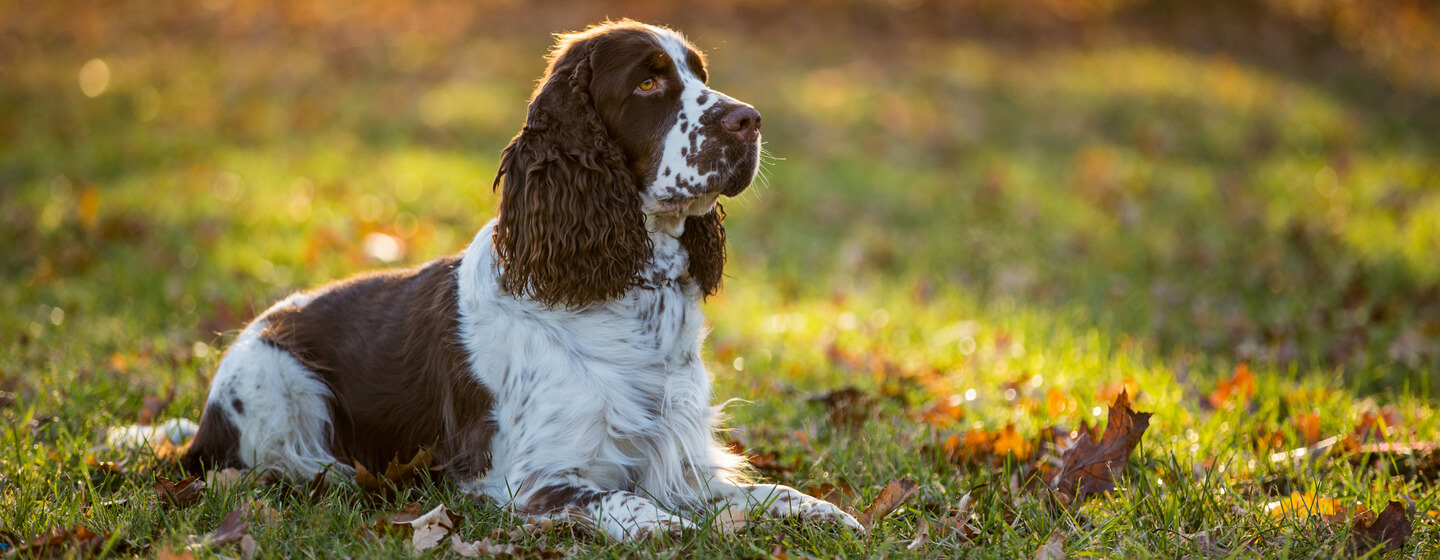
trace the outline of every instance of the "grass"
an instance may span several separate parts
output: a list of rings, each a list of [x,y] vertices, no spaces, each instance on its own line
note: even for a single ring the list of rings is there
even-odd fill
[[[273,556],[405,556],[399,539],[365,540],[355,531],[406,502],[449,506],[466,516],[460,533],[473,540],[519,521],[444,484],[423,485],[389,503],[368,503],[353,487],[332,486],[314,503],[284,486],[213,490],[194,508],[163,511],[151,489],[154,460],[129,456],[125,474],[108,474],[87,463],[127,458],[95,450],[103,427],[133,423],[147,398],[177,390],[163,417],[198,418],[208,376],[244,320],[286,293],[377,266],[411,264],[458,251],[494,212],[493,174],[499,151],[518,126],[550,32],[626,13],[674,23],[710,52],[715,86],[760,108],[772,162],[762,183],[728,204],[731,251],[725,290],[706,304],[717,398],[743,400],[731,406],[733,437],[776,464],[763,477],[802,488],[848,484],[860,510],[894,477],[913,477],[921,494],[864,537],[792,523],[759,522],[737,535],[689,534],[672,541],[620,545],[559,532],[523,540],[600,556],[768,557],[781,542],[791,557],[1029,557],[1057,529],[1069,556],[1166,557],[1202,554],[1187,535],[1205,531],[1232,549],[1246,543],[1266,557],[1330,557],[1344,552],[1345,524],[1267,514],[1266,504],[1298,491],[1378,509],[1402,495],[1416,502],[1415,533],[1401,558],[1440,554],[1434,455],[1356,468],[1353,452],[1272,462],[1270,454],[1353,431],[1366,415],[1389,414],[1391,442],[1440,441],[1435,381],[1440,365],[1440,145],[1434,87],[1394,82],[1353,56],[1317,62],[1288,51],[1206,50],[1134,37],[1118,22],[1089,42],[903,31],[918,15],[851,4],[807,13],[815,28],[764,17],[765,7],[742,3],[732,14],[578,7],[496,30],[479,13],[444,4],[400,14],[360,8],[331,20],[220,2],[220,9],[116,5],[75,20],[62,8],[0,9],[0,192],[0,388],[16,396],[0,413],[0,530],[23,538],[76,523],[114,536],[144,557],[182,547],[186,536],[207,534],[244,498],[277,508],[279,519],[251,524],[263,554]],[[1032,443],[1047,427],[1097,421],[1117,387],[1139,388],[1136,408],[1156,414],[1117,491],[1069,511],[1048,506],[1042,494],[1010,488],[1032,463],[991,454],[958,463],[936,455],[950,436],[1012,427]],[[907,551],[920,518],[934,518],[979,485],[975,542],[947,538]],[[834,425],[816,395],[849,385],[876,399],[857,431]],[[1255,373],[1254,395],[1211,409],[1201,403],[1242,364]],[[369,233],[389,234],[405,243],[400,263],[380,263],[361,249]],[[91,59],[103,60],[110,78],[93,99],[77,88],[79,71]],[[964,412],[957,420],[926,422],[920,412],[953,395]]]

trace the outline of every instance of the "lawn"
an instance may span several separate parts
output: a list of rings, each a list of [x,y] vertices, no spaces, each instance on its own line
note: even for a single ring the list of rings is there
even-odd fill
[[[240,556],[236,544],[187,545],[241,506],[261,557],[406,557],[407,536],[372,530],[406,505],[445,506],[465,516],[455,529],[463,539],[516,543],[537,558],[547,552],[619,557],[1033,557],[1058,531],[1066,557],[1360,557],[1353,534],[1395,499],[1410,508],[1411,535],[1391,558],[1440,556],[1440,74],[1440,28],[1433,7],[1394,0],[1357,15],[1335,0],[1220,2],[1211,10],[1155,0],[918,3],[722,1],[701,7],[568,3],[542,8],[507,2],[127,2],[0,4],[0,309],[0,552],[76,526],[100,534],[86,554]],[[727,205],[730,254],[723,290],[705,304],[717,400],[732,399],[729,438],[751,455],[758,477],[815,492],[862,513],[892,480],[913,479],[918,491],[863,536],[828,527],[762,520],[643,543],[609,543],[566,528],[509,534],[521,521],[440,481],[421,481],[386,499],[347,484],[213,483],[193,506],[164,508],[154,477],[180,475],[161,453],[102,449],[106,427],[199,416],[207,382],[227,345],[253,314],[288,293],[375,267],[411,265],[459,251],[497,209],[491,186],[500,150],[518,129],[552,34],[610,16],[673,24],[709,53],[711,85],[761,110],[769,161],[761,181]],[[1152,418],[1110,492],[1063,504],[1047,486],[1078,433],[1098,424],[1121,391]],[[80,550],[73,533],[56,538],[59,555]]]

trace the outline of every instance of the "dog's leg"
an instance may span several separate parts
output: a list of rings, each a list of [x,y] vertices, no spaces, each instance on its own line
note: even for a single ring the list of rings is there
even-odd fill
[[[550,483],[540,484],[516,497],[516,510],[523,515],[573,521],[597,533],[603,533],[619,540],[641,539],[660,534],[677,534],[686,529],[695,529],[693,523],[667,511],[651,500],[629,491],[604,490],[573,480],[557,480]]]
[[[706,484],[710,503],[718,512],[736,505],[747,512],[759,511],[771,517],[796,517],[806,522],[823,521],[835,522],[865,533],[864,527],[852,516],[833,504],[810,496],[788,486],[769,484],[737,484],[724,480],[718,479]]]

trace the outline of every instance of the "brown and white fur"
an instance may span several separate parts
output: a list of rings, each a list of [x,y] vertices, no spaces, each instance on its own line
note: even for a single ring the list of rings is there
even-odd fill
[[[375,472],[427,445],[455,483],[532,516],[571,517],[604,534],[623,539],[693,527],[693,518],[733,506],[779,516],[834,520],[860,530],[856,520],[833,505],[785,486],[747,483],[742,460],[715,441],[718,418],[700,348],[706,331],[699,304],[719,287],[725,255],[720,196],[736,196],[750,184],[758,167],[760,115],[755,109],[708,87],[704,59],[680,34],[667,29],[622,20],[561,36],[529,107],[525,127],[504,151],[496,184],[504,189],[498,217],[483,227],[465,252],[414,268],[368,274],[290,296],[258,316],[230,347],[213,379],[199,429],[184,462],[193,469],[229,466],[274,470],[300,479],[320,472],[349,473],[357,463]]]

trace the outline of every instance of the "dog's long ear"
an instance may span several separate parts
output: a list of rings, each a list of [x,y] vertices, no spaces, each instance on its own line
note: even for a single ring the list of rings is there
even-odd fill
[[[718,289],[722,279],[726,257],[723,221],[725,214],[723,207],[717,203],[711,212],[700,216],[692,216],[686,219],[684,230],[680,239],[689,254],[689,274],[699,285],[705,296],[713,295]]]
[[[645,229],[639,190],[618,145],[610,138],[594,106],[590,90],[593,40],[562,41],[530,104],[525,127],[504,150],[495,183],[497,188],[503,180],[503,194],[493,240],[502,267],[501,286],[513,295],[526,295],[549,306],[577,307],[618,296],[630,288],[652,249]]]

